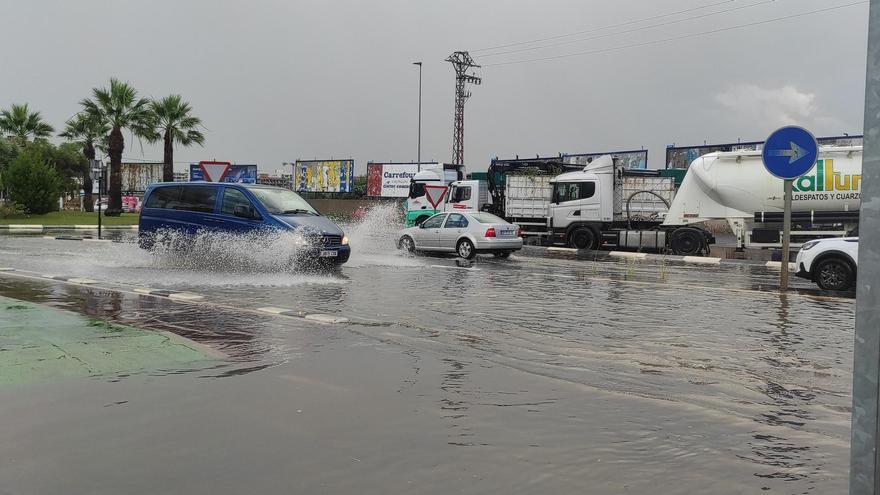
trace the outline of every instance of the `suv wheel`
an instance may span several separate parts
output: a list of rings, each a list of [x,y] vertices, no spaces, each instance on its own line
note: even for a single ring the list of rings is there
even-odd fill
[[[816,268],[814,275],[814,279],[819,287],[824,290],[843,291],[850,289],[854,283],[854,273],[850,263],[843,259],[839,258],[829,258],[820,262]]]

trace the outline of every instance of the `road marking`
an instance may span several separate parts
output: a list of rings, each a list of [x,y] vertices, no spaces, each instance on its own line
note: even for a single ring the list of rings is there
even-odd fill
[[[431,268],[452,269],[471,271],[480,271],[482,270],[476,268],[470,267],[449,266],[445,265],[430,265]]]
[[[547,250],[548,251],[570,252],[578,252],[579,250],[575,248],[555,247],[548,247]]]
[[[10,229],[21,229],[38,230],[42,230],[43,226],[40,224],[11,224],[7,227]]]
[[[348,323],[350,319],[343,317],[326,314],[310,314],[304,316],[305,319],[321,323],[331,324]]]
[[[88,225],[81,224],[77,225],[74,225],[73,228],[77,230],[88,230],[97,229],[97,225]]]
[[[4,272],[15,271],[15,269],[11,267],[0,267],[0,272]]]
[[[192,301],[200,300],[204,298],[204,296],[198,294],[183,292],[170,292],[167,297],[171,299],[179,300]]]
[[[106,239],[85,238],[81,239],[86,242],[108,243],[114,242],[112,240]]]
[[[611,251],[608,256],[624,258],[643,259],[647,259],[647,253],[629,252]]]
[[[70,278],[66,280],[68,282],[77,284],[88,285],[97,283],[97,281],[95,280],[90,279],[86,278]]]
[[[686,263],[700,264],[713,265],[721,265],[721,258],[708,257],[692,256],[685,256],[681,259]]]
[[[261,308],[257,308],[257,310],[266,313],[278,315],[282,315],[288,313],[295,313],[295,311],[287,308],[271,307],[263,307]]]

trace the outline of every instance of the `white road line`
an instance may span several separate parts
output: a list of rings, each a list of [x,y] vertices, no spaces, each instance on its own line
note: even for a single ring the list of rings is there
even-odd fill
[[[456,266],[438,265],[430,265],[432,269],[433,268],[448,269],[453,269],[469,271],[480,271],[482,270],[476,268],[460,267]]]
[[[40,224],[11,224],[7,227],[10,229],[19,229],[38,230],[42,230],[43,226]]]
[[[204,296],[198,294],[183,292],[173,292],[168,295],[168,298],[172,299],[189,301],[193,301],[200,300],[204,298]]]
[[[722,260],[719,258],[710,257],[690,256],[685,256],[681,259],[686,263],[700,264],[713,265],[720,265]]]
[[[637,259],[647,259],[647,253],[629,252],[612,251],[607,254],[613,257],[628,258]]]
[[[556,247],[548,247],[547,250],[548,251],[571,252],[576,252],[580,250],[574,248]]]
[[[71,278],[66,281],[72,283],[85,285],[94,284],[98,282],[95,280],[90,279],[86,278]]]
[[[350,319],[343,317],[326,314],[311,314],[303,316],[305,319],[321,323],[331,324],[348,323]]]
[[[43,236],[44,239],[52,240],[56,240],[56,237],[52,236]]]
[[[144,294],[149,295],[156,291],[155,289],[143,288],[134,288],[133,291],[140,294]]]
[[[74,225],[73,228],[77,230],[88,230],[97,229],[97,225],[88,225],[81,224],[77,225]]]
[[[278,315],[289,312],[294,312],[294,310],[285,308],[273,307],[264,307],[260,308],[257,308],[257,310],[266,313]]]
[[[4,272],[15,271],[15,269],[11,267],[0,267],[0,272]]]
[[[82,240],[86,242],[108,243],[112,243],[112,240],[106,239],[85,238],[84,238]]]

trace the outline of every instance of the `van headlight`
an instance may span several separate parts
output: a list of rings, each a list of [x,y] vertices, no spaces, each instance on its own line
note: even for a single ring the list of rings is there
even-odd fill
[[[344,245],[344,246],[349,244],[349,239],[346,234],[342,237],[341,244]]]
[[[801,250],[806,251],[811,249],[816,246],[819,242],[820,241],[812,240],[814,241],[809,241],[805,243],[801,246]]]

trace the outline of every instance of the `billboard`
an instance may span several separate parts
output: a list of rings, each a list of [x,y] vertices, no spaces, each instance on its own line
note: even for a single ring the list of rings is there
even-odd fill
[[[191,164],[189,177],[190,181],[199,181],[255,184],[257,180],[257,165],[246,165],[232,164],[228,162],[222,162],[204,161],[197,164]]]
[[[440,172],[444,177],[446,182],[451,182],[458,179],[458,170],[438,162],[424,163],[420,164],[414,163],[376,163],[370,162],[367,166],[367,196],[372,197],[403,198],[408,196],[411,179],[420,171],[427,171],[432,170]]]
[[[353,191],[354,173],[354,160],[296,160],[294,167],[294,175],[293,182],[295,190],[299,192],[336,192],[349,193]]]
[[[159,162],[141,163],[131,163],[123,162],[121,164],[122,186],[121,190],[126,193],[143,193],[148,185],[163,181],[163,163]]]
[[[763,147],[763,141],[717,144],[708,144],[700,146],[680,147],[668,146],[666,153],[666,168],[673,169],[687,169],[693,161],[700,157],[713,152],[752,151],[760,151]],[[855,136],[842,136],[818,137],[817,140],[820,146],[860,146],[864,143],[861,135]]]
[[[563,154],[562,159],[563,163],[575,165],[586,165],[596,158],[606,155],[610,155],[627,169],[647,169],[648,150],[631,150],[629,151],[623,151],[599,153],[573,154]]]

